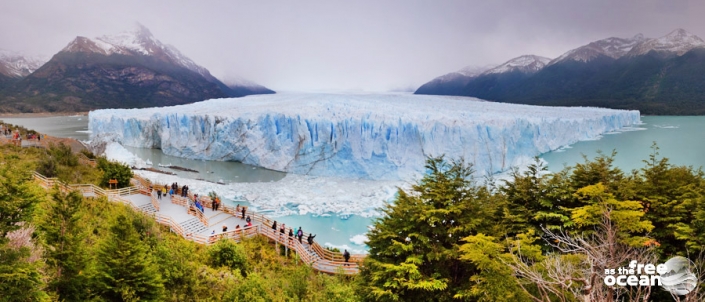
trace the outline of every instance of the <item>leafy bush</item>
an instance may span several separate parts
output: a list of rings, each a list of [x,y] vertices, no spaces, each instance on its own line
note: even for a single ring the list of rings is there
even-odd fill
[[[126,165],[118,162],[110,161],[103,157],[99,157],[97,161],[97,167],[104,172],[100,182],[100,185],[104,187],[109,187],[109,179],[116,179],[118,182],[118,188],[126,187],[130,185],[130,180],[133,175],[132,170]]]
[[[208,255],[211,265],[215,267],[220,267],[224,266],[234,270],[239,270],[242,276],[247,276],[247,256],[243,247],[231,240],[221,240],[209,248]]]
[[[39,160],[37,165],[36,172],[41,174],[47,177],[56,177],[57,175],[57,171],[58,165],[56,161],[52,157],[47,155],[48,156],[44,156]]]
[[[84,149],[79,152],[87,157],[87,158],[92,159],[96,159],[96,157],[94,153],[86,149]]]
[[[78,157],[74,154],[69,146],[62,143],[57,144],[59,145],[50,144],[48,152],[52,158],[54,158],[59,164],[70,167],[74,167],[78,166]]]

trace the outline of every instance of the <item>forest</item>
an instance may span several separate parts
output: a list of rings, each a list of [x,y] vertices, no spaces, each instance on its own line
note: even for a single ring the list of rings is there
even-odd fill
[[[525,170],[513,170],[510,181],[472,179],[472,166],[462,161],[437,157],[427,159],[427,174],[407,190],[399,189],[396,201],[385,206],[368,235],[369,252],[358,276],[320,274],[261,237],[237,242],[225,239],[209,246],[199,245],[175,235],[149,217],[123,205],[98,198],[84,198],[80,193],[45,190],[32,181],[33,170],[53,175],[66,182],[103,184],[107,174],[130,178],[131,173],[116,163],[105,162],[94,167],[82,164],[66,145],[46,148],[21,148],[5,144],[0,147],[0,301],[637,301],[702,301],[704,290],[698,285],[687,295],[675,296],[658,286],[606,286],[604,280],[610,269],[628,266],[631,261],[658,264],[678,255],[692,259],[692,270],[701,281],[705,240],[705,173],[699,168],[676,166],[660,156],[656,144],[640,170],[623,171],[613,165],[615,151],[551,174],[539,159]]]

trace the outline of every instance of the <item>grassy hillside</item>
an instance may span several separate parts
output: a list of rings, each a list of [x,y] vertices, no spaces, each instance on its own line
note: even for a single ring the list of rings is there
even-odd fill
[[[80,164],[74,154],[59,145],[47,150],[39,148],[19,148],[5,144],[0,146],[0,259],[0,301],[45,301],[54,300],[77,301],[346,301],[358,301],[350,277],[337,277],[319,274],[297,260],[295,255],[286,256],[262,238],[256,238],[239,243],[224,240],[212,246],[203,246],[181,238],[143,214],[121,204],[109,202],[103,198],[84,198],[79,194],[66,194],[55,190],[47,192],[32,181],[31,172],[52,167],[59,178],[71,183],[99,183],[104,172],[90,166]]]

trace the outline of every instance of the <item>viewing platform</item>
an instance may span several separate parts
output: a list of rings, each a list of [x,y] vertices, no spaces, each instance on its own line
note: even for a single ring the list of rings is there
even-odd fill
[[[248,226],[241,212],[237,212],[235,207],[221,205],[218,211],[214,211],[211,207],[211,199],[207,196],[198,196],[204,208],[203,213],[192,204],[193,196],[186,197],[165,195],[158,199],[156,192],[149,189],[149,183],[145,180],[138,177],[131,180],[134,186],[115,190],[108,190],[89,184],[82,184],[70,185],[63,183],[54,178],[47,178],[35,171],[34,178],[44,189],[49,189],[56,185],[64,192],[76,190],[82,193],[84,197],[92,198],[105,196],[109,201],[120,202],[129,206],[154,218],[158,223],[168,226],[171,231],[189,240],[202,244],[208,245],[227,238],[237,241],[254,236],[264,236],[276,246],[283,245],[287,253],[291,250],[296,252],[302,261],[318,271],[330,274],[357,274],[365,254],[352,254],[347,264],[341,252],[334,252],[324,248],[315,241],[309,245],[307,239],[309,233],[304,232],[303,239],[300,243],[298,237],[288,237],[288,228],[283,235],[279,230],[280,224],[275,231],[271,228],[274,220],[261,214],[246,210],[245,217],[250,216],[252,225]],[[227,231],[223,231],[223,226],[227,226]]]

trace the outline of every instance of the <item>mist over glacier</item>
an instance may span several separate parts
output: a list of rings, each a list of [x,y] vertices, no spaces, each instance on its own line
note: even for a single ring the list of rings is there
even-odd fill
[[[640,123],[639,111],[573,107],[547,107],[488,102],[473,98],[418,95],[369,94],[305,94],[301,93],[250,96],[236,99],[215,99],[192,104],[169,107],[138,109],[112,109],[92,111],[88,116],[92,140],[117,142],[128,146],[161,149],[165,154],[193,159],[237,161],[274,170],[307,175],[348,177],[378,180],[394,180],[405,179],[422,173],[426,156],[444,155],[449,158],[463,158],[474,165],[477,175],[496,173],[527,163],[534,156],[583,140],[595,139],[602,134]]]

